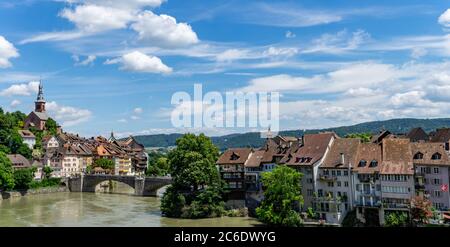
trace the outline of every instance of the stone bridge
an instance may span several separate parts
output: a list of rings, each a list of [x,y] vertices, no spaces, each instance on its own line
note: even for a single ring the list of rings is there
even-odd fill
[[[170,177],[140,177],[130,176],[108,175],[83,175],[85,176],[73,177],[69,178],[67,182],[68,187],[71,192],[94,192],[97,185],[102,182],[111,180],[121,182],[126,184],[135,189],[135,195],[142,196],[157,196],[157,190],[163,186],[171,184],[172,180]]]

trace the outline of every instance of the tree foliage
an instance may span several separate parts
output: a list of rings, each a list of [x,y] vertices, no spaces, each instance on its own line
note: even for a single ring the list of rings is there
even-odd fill
[[[105,169],[114,170],[115,166],[114,162],[112,160],[104,158],[100,158],[95,160],[92,166],[95,167],[102,167],[100,168],[107,170]]]
[[[58,125],[56,121],[51,118],[47,118],[49,119],[46,121],[45,127],[47,131],[50,135],[54,135],[53,136],[57,134],[57,127]]]
[[[429,219],[433,217],[432,205],[431,201],[420,196],[416,196],[411,202],[412,202],[411,213],[411,217],[416,223],[423,224],[427,224]]]
[[[148,166],[146,171],[146,175],[151,176],[164,176],[168,174],[170,168],[168,160],[167,155],[161,152],[150,152],[149,155]]]
[[[8,190],[13,188],[14,186],[14,181],[13,168],[11,162],[8,158],[4,153],[0,151],[0,190]]]
[[[401,212],[394,211],[390,212],[386,212],[385,219],[385,226],[390,227],[399,227],[408,225],[408,216],[406,212]]]
[[[221,181],[220,176],[215,164],[219,154],[217,147],[213,145],[210,139],[202,134],[197,136],[193,134],[187,134],[177,140],[177,147],[168,153],[168,160],[170,167],[169,171],[172,176],[173,182],[163,196],[161,206],[162,213],[166,216],[171,217],[196,218],[213,217],[222,215],[224,211],[223,194],[223,181]]]
[[[372,134],[370,133],[350,133],[352,134],[348,134],[344,137],[347,138],[360,138],[362,142],[370,142],[372,137]]]
[[[23,128],[23,123],[26,117],[26,115],[18,111],[10,113],[8,112],[5,113],[0,107],[0,151],[9,154],[20,154],[29,159],[32,157],[32,152],[26,144],[24,143],[22,138],[18,132],[18,130]]]
[[[34,167],[30,168],[26,168],[18,169],[14,170],[14,180],[15,184],[14,189],[21,189],[21,190],[30,188],[32,182],[34,178],[34,173],[36,172],[36,168]]]
[[[298,212],[299,207],[303,202],[303,198],[301,194],[301,188],[300,183],[302,174],[293,169],[286,166],[278,166],[272,171],[263,173],[262,178],[262,182],[265,189],[264,194],[264,198],[260,205],[256,210],[256,214],[259,220],[269,225],[278,226],[301,226],[302,221]]]
[[[44,166],[42,171],[44,174],[44,179],[48,179],[50,178],[53,171],[53,169],[49,166]]]

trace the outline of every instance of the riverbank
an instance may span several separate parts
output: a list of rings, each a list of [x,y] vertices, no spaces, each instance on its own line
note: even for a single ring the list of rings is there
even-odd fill
[[[10,191],[4,191],[0,192],[0,201],[2,200],[6,200],[10,198],[15,198],[22,197],[30,195],[49,194],[50,193],[69,192],[69,189],[65,186],[55,186],[53,187],[45,187],[33,189],[24,190]]]

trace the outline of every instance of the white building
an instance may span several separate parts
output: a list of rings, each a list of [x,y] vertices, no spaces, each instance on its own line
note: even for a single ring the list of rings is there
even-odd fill
[[[19,134],[22,138],[24,143],[27,144],[30,149],[33,149],[36,142],[36,140],[35,136],[31,131],[27,130],[18,130]]]

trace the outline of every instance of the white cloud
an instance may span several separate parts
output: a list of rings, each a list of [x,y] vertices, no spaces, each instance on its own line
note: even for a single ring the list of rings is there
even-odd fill
[[[93,65],[95,60],[96,60],[96,56],[92,55],[87,56],[85,60],[81,61],[80,60],[79,56],[75,55],[73,55],[72,58],[75,62],[75,66],[84,66]]]
[[[15,96],[13,95],[28,96],[38,92],[39,82],[37,81],[30,81],[32,82],[21,84],[15,84],[1,91],[0,92],[0,96]]]
[[[136,114],[140,114],[143,113],[143,109],[139,107],[136,108],[132,111]]]
[[[157,15],[150,11],[145,11],[139,14],[135,23],[131,25],[132,29],[138,32],[140,40],[148,42],[153,45],[157,44],[157,45],[165,47],[175,47],[186,46],[198,43],[199,41],[197,35],[187,23],[177,23],[176,18],[163,14]]]
[[[270,47],[265,51],[264,50],[263,55],[266,56],[270,57],[279,56],[283,56],[288,57],[293,56],[299,52],[300,51],[296,48],[290,47],[285,48],[281,47],[281,48],[274,47]]]
[[[288,38],[295,38],[296,36],[296,34],[290,31],[288,31],[285,33],[285,37]]]
[[[73,30],[75,31],[52,32],[48,33],[44,33],[33,36],[20,41],[19,44],[25,44],[37,42],[50,41],[62,41],[71,40],[91,35],[93,35],[93,33],[88,34],[78,30]]]
[[[123,123],[127,123],[128,121],[126,119],[122,118],[123,119],[119,119],[118,122]]]
[[[133,115],[130,117],[132,120],[138,120],[141,118],[139,116]]]
[[[318,38],[312,41],[312,45],[301,52],[306,53],[341,53],[346,52],[357,49],[362,44],[370,40],[370,34],[362,29],[359,29],[354,32],[350,33],[345,29],[333,34],[327,33],[323,34]]]
[[[220,53],[216,56],[216,60],[220,62],[230,62],[230,61],[242,59],[249,58],[249,52],[248,50],[234,49],[228,49],[221,53]]]
[[[74,107],[61,105],[58,104],[54,101],[50,102],[47,102],[46,107],[47,111],[48,111],[50,116],[54,118],[59,123],[64,127],[74,126],[80,123],[88,121],[92,115],[92,112],[86,109],[82,109]]]
[[[12,43],[11,43],[2,36],[0,34],[0,68],[7,68],[12,66],[11,62],[9,61],[11,58],[15,58],[19,57],[19,54],[17,50]]]
[[[421,47],[414,47],[411,52],[411,57],[415,59],[419,59],[419,58],[424,56],[427,55],[427,50]]]
[[[129,11],[121,9],[102,6],[92,5],[79,5],[72,9],[65,8],[60,14],[60,16],[65,18],[72,22],[76,25],[78,29],[84,32],[91,33],[101,32],[110,30],[126,28],[128,23],[134,18],[133,14]]]
[[[66,2],[74,4],[75,3],[93,4],[98,5],[112,7],[127,9],[134,9],[144,7],[146,6],[151,7],[156,7],[160,6],[163,2],[166,2],[166,0],[112,0],[67,0]]]
[[[450,9],[447,9],[444,13],[439,16],[438,20],[439,24],[440,24],[446,27],[450,27]]]
[[[11,107],[14,108],[21,104],[21,101],[17,100],[13,100],[10,104]]]
[[[421,91],[408,91],[410,92],[402,93],[398,93],[392,96],[390,100],[391,104],[395,107],[399,108],[400,107],[426,107],[431,106],[434,104],[429,100],[425,100],[424,98],[426,94],[425,92]]]
[[[370,62],[366,62],[364,63],[352,64],[326,74],[320,74],[308,77],[296,77],[285,74],[256,78],[250,81],[249,85],[241,89],[244,91],[251,91],[255,92],[262,91],[285,91],[293,93],[313,93],[336,92],[344,92],[350,89],[355,88],[374,86],[384,83],[390,82],[394,79],[399,78],[402,76],[392,65],[381,64]]]
[[[167,74],[172,72],[172,68],[171,68],[166,65],[157,57],[145,54],[138,51],[136,51],[126,54],[121,57],[105,61],[105,64],[116,64],[120,63],[122,65],[119,69],[136,72],[153,73],[163,73]]]

